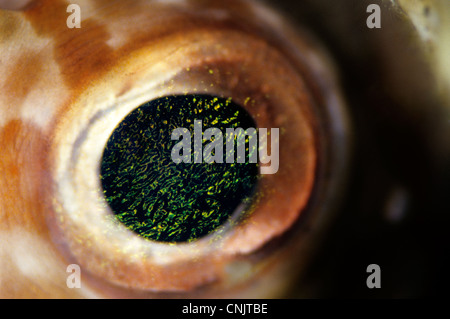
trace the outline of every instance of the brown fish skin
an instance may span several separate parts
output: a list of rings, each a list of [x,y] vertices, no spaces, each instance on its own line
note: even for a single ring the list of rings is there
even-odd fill
[[[275,296],[283,293],[290,281],[290,276],[279,277],[294,265],[287,261],[290,249],[283,249],[273,254],[260,253],[261,247],[290,228],[307,203],[315,175],[316,158],[312,96],[320,93],[321,87],[309,94],[304,81],[289,69],[295,61],[282,56],[284,45],[277,45],[275,51],[270,45],[281,43],[274,31],[263,22],[253,4],[241,1],[207,4],[201,1],[181,1],[177,4],[164,4],[157,1],[78,1],[82,11],[81,28],[67,28],[67,1],[31,1],[23,11],[0,11],[2,62],[0,68],[5,76],[0,80],[1,98],[0,142],[4,150],[0,161],[1,181],[0,199],[1,215],[1,296],[8,298],[71,298],[109,296],[166,297],[181,296],[214,297]],[[143,49],[149,47],[164,52],[166,45],[172,45],[187,35],[195,38],[196,34],[222,58],[205,60],[221,77],[214,76],[202,66],[202,51],[190,53],[189,60],[180,53],[176,65],[189,61],[192,71],[179,73],[170,83],[183,84],[187,79],[201,83],[205,74],[211,77],[211,86],[216,85],[218,92],[229,92],[244,104],[253,99],[263,107],[259,123],[291,123],[296,116],[301,121],[296,123],[298,141],[283,148],[285,152],[304,150],[294,174],[288,173],[294,166],[282,164],[277,179],[282,188],[275,190],[273,196],[291,197],[290,202],[271,200],[252,214],[248,222],[235,228],[221,250],[210,253],[198,259],[168,266],[155,265],[149,258],[137,259],[96,246],[97,234],[90,238],[67,220],[72,217],[64,212],[65,199],[56,197],[60,181],[55,180],[55,166],[60,160],[56,155],[70,129],[64,124],[76,120],[90,122],[80,114],[87,112],[79,98],[99,93],[120,98],[131,93],[142,71],[136,68],[137,61],[147,59]],[[66,269],[69,263],[81,263],[83,282],[81,289],[68,289],[66,282],[68,275]],[[281,86],[295,98],[286,100],[294,117],[279,116],[268,95],[283,97]],[[266,57],[270,62],[265,68],[284,75],[287,80],[268,79],[261,87],[251,87],[260,80],[257,69],[262,69]],[[123,83],[119,80],[110,81],[108,88],[102,83],[112,77],[129,79]],[[236,68],[236,75],[227,75],[226,68]],[[210,289],[195,291],[196,287],[205,285]],[[275,19],[272,23],[279,28],[285,27]],[[244,80],[250,83],[245,87],[236,84]],[[251,71],[237,70],[237,63]],[[273,177],[267,177],[265,182],[273,185]],[[239,45],[232,48],[232,38]],[[298,111],[293,103],[300,105],[302,111]],[[297,177],[288,183],[282,180]],[[264,16],[275,17],[265,11]],[[170,73],[172,64],[165,68]],[[238,73],[249,78],[238,78]],[[221,45],[224,53],[215,47]],[[131,16],[134,24],[128,23]]]
[[[181,296],[176,294],[153,294],[115,286],[93,274],[82,272],[82,289],[68,289],[66,284],[68,264],[74,261],[65,242],[52,235],[50,228],[55,224],[52,171],[52,144],[59,120],[69,112],[74,101],[93,84],[99,81],[131,54],[171,34],[186,32],[199,26],[179,11],[173,10],[175,4],[166,7],[155,0],[158,15],[142,8],[146,7],[143,1],[78,1],[82,9],[82,29],[68,29],[66,25],[68,1],[0,1],[0,8],[24,11],[0,11],[0,143],[2,151],[0,160],[0,298],[86,298],[108,296],[166,297]],[[385,87],[394,92],[396,108],[388,110],[393,118],[408,128],[423,119],[419,131],[430,146],[430,158],[437,167],[443,167],[450,157],[448,149],[450,144],[441,141],[450,136],[448,123],[443,121],[450,111],[448,96],[436,98],[440,94],[432,89],[435,83],[441,94],[446,94],[445,84],[450,77],[445,68],[446,46],[441,46],[439,41],[432,43],[436,58],[433,68],[418,66],[427,79],[434,79],[426,87],[415,77],[406,78],[408,67],[416,57],[406,58],[394,52],[400,44],[389,46],[389,32],[387,37],[380,36],[376,43],[381,43],[379,52],[382,74],[375,77],[388,83]],[[239,288],[215,296],[259,296],[259,292],[280,278],[289,281],[288,272],[296,273],[307,260],[295,264],[278,267],[276,262],[270,263],[261,273],[252,291]],[[204,29],[228,27],[221,19],[221,3],[213,4],[202,22]],[[254,16],[254,12],[239,1],[227,1],[227,10],[238,12],[244,17]],[[161,17],[179,22],[151,31],[152,21]],[[266,293],[269,297],[282,295],[289,285],[284,281]],[[118,97],[132,90],[133,82],[127,82],[117,92]],[[449,39],[444,32],[450,28],[437,28],[441,41]],[[420,97],[420,104],[415,100],[413,92],[430,92]],[[353,47],[355,56],[364,56],[364,50]],[[444,4],[441,14],[446,15],[450,11]],[[318,8],[324,2],[323,13],[327,1],[316,1]],[[409,18],[408,8],[402,8],[406,12],[405,21]],[[289,258],[289,250],[285,250],[283,258]],[[346,36],[336,34],[336,38],[350,39]],[[442,80],[434,80],[435,72]],[[424,109],[424,104],[436,111]],[[238,80],[228,78],[229,84]],[[405,1],[399,1],[400,5],[407,6]],[[207,15],[219,17],[207,19]],[[417,59],[423,59],[419,53]]]

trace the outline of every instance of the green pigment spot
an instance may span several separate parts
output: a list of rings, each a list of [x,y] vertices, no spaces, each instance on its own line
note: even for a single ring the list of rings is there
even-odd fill
[[[249,207],[258,178],[258,164],[249,162],[249,139],[246,137],[246,159],[244,163],[226,163],[226,128],[256,128],[256,124],[246,110],[227,99],[203,95],[185,95],[165,97],[151,101],[135,109],[119,124],[110,137],[104,150],[101,166],[101,180],[105,197],[117,219],[134,232],[147,239],[165,242],[178,242],[191,241],[211,233],[233,216],[245,212]],[[194,163],[194,120],[201,120],[203,132],[210,127],[219,128],[223,133],[223,163]],[[188,129],[191,134],[191,163],[174,163],[171,156],[172,149],[180,140],[171,140],[172,130],[182,127]],[[212,141],[203,139],[203,147]]]

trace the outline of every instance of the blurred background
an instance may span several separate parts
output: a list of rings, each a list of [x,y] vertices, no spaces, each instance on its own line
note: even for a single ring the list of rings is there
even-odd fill
[[[450,67],[450,0],[265,0],[268,4],[278,9],[284,17],[316,37],[334,61],[351,118],[353,143],[348,188],[342,190],[344,200],[313,258],[293,290],[289,292],[288,297],[353,298],[409,298],[442,296],[450,282],[448,272],[450,265],[447,259],[450,232],[446,229],[450,223]],[[367,274],[366,269],[371,263],[381,266],[381,289],[368,289],[366,285]],[[366,8],[371,4],[378,4],[381,9],[381,28],[369,29],[366,22],[370,15]],[[29,1],[0,0],[0,7],[18,10]]]
[[[349,188],[345,193],[345,202],[325,238],[322,246],[299,284],[301,291],[294,291],[293,296],[376,298],[401,298],[442,296],[449,282],[448,246],[450,233],[447,229],[450,219],[450,207],[448,199],[450,194],[449,136],[450,130],[450,53],[449,49],[450,35],[450,1],[377,1],[343,0],[335,1],[311,0],[293,1],[285,0],[270,2],[296,23],[312,31],[322,42],[336,62],[352,120],[354,144]],[[381,289],[368,289],[366,285],[366,267],[373,262],[381,267]],[[367,6],[373,3],[381,7],[381,29],[369,29],[365,23],[370,14],[366,12]]]

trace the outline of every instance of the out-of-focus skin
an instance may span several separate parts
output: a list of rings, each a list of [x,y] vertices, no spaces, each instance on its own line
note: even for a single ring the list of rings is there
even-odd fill
[[[54,205],[47,186],[51,183],[50,168],[55,119],[93,82],[105,75],[119,59],[120,54],[131,54],[139,45],[152,39],[139,36],[140,23],[127,21],[122,17],[142,14],[136,1],[123,1],[110,6],[110,1],[71,1],[82,5],[82,26],[80,30],[66,28],[67,1],[37,1],[31,2],[0,1],[0,7],[19,11],[0,11],[0,144],[2,151],[0,157],[0,298],[60,298],[99,297],[113,295],[147,297],[149,295],[126,291],[119,292],[93,275],[82,273],[91,281],[83,281],[82,289],[68,289],[66,285],[66,266],[73,260],[65,241],[57,242],[49,229],[54,221],[49,221]],[[345,91],[354,109],[365,99],[374,97],[374,103],[380,103],[380,118],[389,118],[387,126],[392,127],[398,122],[401,128],[417,128],[417,135],[424,139],[417,144],[430,146],[426,149],[430,162],[427,166],[436,166],[435,174],[443,173],[450,157],[449,110],[450,75],[448,59],[449,45],[448,25],[450,9],[445,1],[426,1],[411,5],[409,1],[343,1],[341,6],[331,5],[329,1],[305,1],[300,4],[282,2],[281,6],[298,6],[298,17],[293,9],[292,16],[302,24],[325,36],[322,40],[331,53],[338,56],[337,61],[363,66],[374,61],[380,66],[377,74],[367,73],[367,89],[373,77],[374,87],[386,89],[379,100],[375,99],[376,91],[354,96],[348,85]],[[303,271],[310,259],[306,258],[285,267],[268,267],[262,271],[257,284],[245,294],[235,291],[217,296],[284,296],[289,286],[279,278],[289,281],[299,269]],[[365,28],[366,8],[369,3],[380,3],[382,7],[382,29],[369,31]],[[307,279],[302,281],[294,296],[320,296],[322,284]],[[393,190],[405,202],[409,202],[407,198],[420,193],[420,188],[410,192],[409,184],[399,176],[400,183]],[[381,207],[387,203],[389,196],[375,197],[376,206]],[[364,198],[358,200],[370,202],[370,190],[364,189]],[[333,282],[337,278],[329,278],[330,272],[324,272],[325,276],[319,280]],[[396,220],[389,213],[395,209],[378,212]],[[420,166],[416,172],[420,180],[424,179]],[[220,17],[220,12],[212,10],[211,14]],[[286,255],[282,257],[296,259],[296,255]],[[315,244],[311,244],[310,250],[319,249]],[[356,111],[355,121],[362,120]],[[269,294],[258,294],[266,288]],[[81,41],[73,41],[82,33]],[[406,54],[403,45],[410,45]],[[185,1],[173,1],[175,5]],[[422,13],[431,18],[424,19]],[[378,121],[379,127],[385,123]],[[366,269],[353,269],[362,272]]]
[[[0,8],[4,9],[5,10],[21,10],[25,8],[31,1],[29,0],[0,0]]]

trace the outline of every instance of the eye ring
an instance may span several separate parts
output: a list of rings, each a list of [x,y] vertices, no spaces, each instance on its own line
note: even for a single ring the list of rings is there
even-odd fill
[[[330,79],[328,72],[321,69],[315,56],[301,55],[294,60],[285,57],[265,41],[245,32],[233,30],[199,30],[183,34],[182,45],[178,36],[168,37],[158,45],[150,44],[121,59],[110,71],[76,98],[56,125],[52,150],[55,160],[53,172],[55,186],[54,213],[54,233],[65,237],[68,257],[80,263],[92,274],[100,274],[116,285],[154,291],[185,291],[230,276],[225,267],[235,256],[249,254],[258,250],[273,238],[280,235],[292,226],[309,202],[317,172],[316,161],[320,125],[316,120],[316,104],[317,92],[325,90],[320,83],[314,88],[315,93],[309,93],[309,81],[317,75],[303,67],[299,70],[300,60],[309,60],[316,72],[325,74]],[[286,151],[284,155],[304,150],[306,156],[299,159],[298,179],[294,181],[297,197],[293,195],[285,184],[286,195],[279,191],[280,198],[293,198],[289,203],[273,201],[267,205],[266,213],[254,216],[246,222],[220,236],[205,237],[191,243],[172,245],[143,241],[112,219],[100,191],[98,176],[98,166],[103,146],[118,122],[137,106],[168,94],[185,94],[203,92],[231,98],[242,105],[253,104],[269,112],[256,119],[258,127],[272,127],[269,117],[274,119],[274,123],[281,126],[290,119],[286,114],[293,114],[300,133],[294,136],[299,142]],[[328,99],[334,98],[335,107],[341,109],[342,105],[331,89],[327,87]],[[267,177],[262,186],[265,192],[269,192],[274,177]],[[288,112],[280,115],[272,108],[276,101]],[[263,74],[252,74],[252,70],[271,65]],[[286,213],[269,217],[275,208]],[[286,80],[273,81],[268,75],[276,78],[282,74]],[[301,43],[300,48],[307,48],[310,44]],[[325,80],[325,86],[335,86]],[[200,276],[189,276],[193,271]],[[297,46],[294,54],[298,54],[300,50]],[[258,226],[251,228],[252,223]]]

